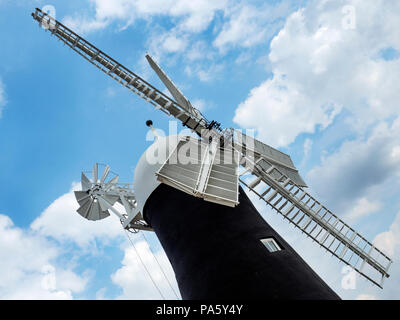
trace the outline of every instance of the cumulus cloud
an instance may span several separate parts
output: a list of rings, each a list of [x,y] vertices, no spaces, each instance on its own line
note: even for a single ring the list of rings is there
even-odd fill
[[[289,12],[289,2],[285,1],[275,5],[265,4],[260,7],[247,2],[243,2],[227,7],[224,12],[227,21],[223,24],[222,29],[214,40],[213,45],[224,52],[228,47],[233,47],[237,46],[244,47],[250,47],[262,43],[266,44],[282,25],[282,18],[286,17]]]
[[[247,99],[237,107],[234,121],[243,127],[257,127],[261,139],[276,146],[286,146],[293,142],[300,133],[313,133],[317,130],[326,128],[344,107],[353,115],[353,124],[360,130],[370,123],[386,119],[400,113],[397,103],[400,97],[400,92],[396,88],[396,80],[400,73],[400,59],[383,59],[380,54],[381,50],[390,47],[399,50],[399,39],[396,32],[400,23],[395,14],[400,10],[398,2],[388,2],[371,0],[362,2],[356,1],[312,1],[305,7],[290,15],[287,19],[285,25],[271,42],[269,57],[273,74],[272,78],[266,80],[251,91]],[[356,18],[354,28],[346,24],[348,12],[342,9],[346,6],[352,8]]]
[[[371,214],[372,213],[379,211],[382,207],[382,203],[377,201],[371,201],[366,198],[367,197],[361,197],[352,209],[345,215],[344,214],[344,218],[348,223],[352,223]]]
[[[379,233],[373,240],[374,245],[390,256],[394,260],[389,270],[390,278],[386,279],[383,290],[375,290],[369,287],[364,288],[360,294],[356,299],[399,299],[400,296],[398,288],[398,284],[400,280],[400,268],[399,264],[400,250],[400,212],[398,212],[393,221],[386,231]]]
[[[51,203],[38,218],[33,221],[31,228],[43,236],[51,237],[61,242],[72,242],[84,249],[92,249],[96,247],[96,240],[106,243],[117,237],[123,236],[121,225],[119,221],[112,215],[105,219],[98,221],[90,221],[83,218],[76,212],[79,206],[75,198],[73,191],[81,188],[77,183],[74,183],[71,190],[67,193],[61,196]]]
[[[72,299],[74,294],[82,292],[85,288],[88,281],[88,277],[80,275],[67,268],[57,263],[57,260],[61,254],[60,249],[50,241],[34,232],[30,229],[26,230],[16,227],[8,216],[0,215],[0,259],[2,262],[0,266],[0,299]]]
[[[394,258],[394,262],[389,270],[390,278],[385,280],[383,290],[375,286],[359,275],[355,278],[355,286],[351,288],[346,288],[341,284],[346,274],[346,265],[321,248],[316,242],[312,241],[302,233],[299,229],[295,228],[274,211],[265,205],[265,203],[252,193],[247,192],[249,197],[255,205],[265,220],[283,237],[310,266],[342,299],[349,300],[357,299],[361,300],[374,299],[399,299],[398,285],[400,278],[400,269],[398,262],[400,255],[400,212],[396,217],[387,230],[381,233],[377,234],[373,241],[374,245]]]
[[[112,281],[122,289],[122,293],[117,299],[164,299],[177,299],[175,292],[180,299],[174,273],[167,257],[163,251],[154,252],[155,258],[147,242],[139,239],[135,239],[134,246],[127,247],[124,251],[124,257],[122,261],[122,265],[111,277]],[[168,280],[166,279],[159,266],[161,266]],[[174,287],[173,291],[169,286],[169,282]],[[150,277],[145,268],[147,269],[151,276]],[[157,287],[151,282],[154,281]],[[160,290],[161,294],[157,291]]]
[[[82,19],[82,17],[68,17],[63,21],[78,28],[83,32],[89,32],[104,28],[111,23],[115,21],[123,23],[125,27],[131,24],[137,19],[144,19],[149,20],[154,16],[169,16],[173,18],[179,19],[179,29],[191,32],[199,32],[204,30],[212,20],[216,11],[224,8],[227,2],[226,0],[209,1],[203,0],[188,1],[180,0],[151,0],[147,1],[129,0],[119,0],[115,1],[99,0],[90,0],[95,9],[95,17],[91,19]]]
[[[161,298],[143,266],[141,259],[155,281],[159,286],[165,297],[172,299],[176,298],[158,265],[157,259],[170,281],[174,285],[175,292],[179,293],[176,284],[174,274],[168,259],[162,250],[155,252],[157,261],[154,257],[148,243],[142,240],[134,240],[137,251],[127,242],[120,223],[114,216],[98,221],[90,221],[83,218],[75,211],[78,207],[73,191],[81,188],[78,183],[73,183],[70,191],[53,201],[31,225],[31,229],[39,239],[48,239],[55,240],[53,257],[56,261],[60,251],[67,251],[73,255],[78,254],[74,259],[74,266],[83,266],[82,256],[86,259],[96,259],[98,255],[98,246],[113,245],[117,248],[124,250],[124,257],[118,270],[109,276],[113,283],[122,289],[122,293],[116,299],[157,299]],[[71,270],[57,271],[56,276],[57,282],[54,281],[54,269],[45,263],[51,259],[47,258],[40,265],[46,277],[44,281],[49,288],[54,288],[54,283],[57,283],[57,288],[68,287],[68,295],[58,293],[60,299],[73,298],[72,293],[84,290],[84,284],[91,279],[91,275],[81,276],[74,274]],[[107,287],[103,287],[96,292],[96,299],[107,299]],[[33,291],[26,295],[32,298],[38,295]],[[78,245],[79,252],[69,245]]]
[[[364,215],[378,210],[380,206],[365,199],[368,195],[376,199],[379,194],[376,188],[382,186],[387,181],[391,181],[391,178],[396,178],[400,171],[400,156],[396,151],[400,143],[397,137],[400,135],[400,117],[393,122],[391,126],[385,123],[381,123],[375,127],[370,136],[366,139],[360,138],[355,140],[345,141],[337,151],[327,156],[322,158],[322,163],[310,170],[307,176],[307,180],[314,190],[316,190],[319,196],[337,209],[339,216],[346,213],[352,218],[359,218]]]
[[[63,22],[72,29],[80,33],[85,34],[106,28],[112,24],[117,25],[121,31],[139,21],[144,21],[148,23],[143,32],[146,37],[147,50],[160,62],[168,55],[168,61],[174,61],[174,56],[183,56],[192,63],[196,63],[195,69],[200,69],[190,74],[198,75],[201,81],[209,81],[211,77],[207,69],[213,69],[214,74],[219,71],[214,66],[210,68],[206,61],[210,61],[212,57],[219,56],[234,48],[248,48],[262,44],[266,44],[282,25],[286,15],[293,10],[289,1],[280,1],[275,4],[265,4],[261,5],[255,1],[219,0],[215,1],[197,0],[192,1],[178,0],[151,0],[147,1],[129,0],[106,1],[102,0],[90,0],[92,7],[90,14],[77,13],[64,18]],[[212,26],[212,33],[215,41],[204,41],[204,32],[208,30]],[[168,19],[169,24],[159,23],[159,18]]]
[[[393,222],[390,226],[388,230],[381,233],[376,236],[374,240],[374,244],[381,249],[391,256],[396,257],[400,256],[400,211],[396,216]]]
[[[211,65],[203,66],[199,64],[192,66],[186,66],[184,70],[187,75],[190,76],[196,76],[202,82],[207,82],[211,81],[217,77],[220,76],[221,72],[223,71],[225,66],[222,64],[218,64],[212,63]]]
[[[99,258],[97,246],[113,245],[118,249],[125,245],[125,255],[120,268],[113,275],[109,274],[112,281],[123,289],[123,293],[119,298],[136,298],[159,299],[157,292],[134,252],[132,246],[126,247],[127,243],[122,230],[120,222],[112,217],[99,221],[94,222],[86,220],[76,213],[78,205],[73,194],[73,190],[79,189],[79,184],[73,183],[71,190],[53,201],[27,229],[23,229],[16,227],[8,216],[0,215],[0,258],[2,262],[0,268],[0,299],[73,299],[79,294],[85,296],[88,282],[93,280],[95,271],[85,268],[85,261]],[[165,292],[165,296],[172,298],[171,290],[163,277],[150,249],[146,242],[142,241],[136,244],[140,257]],[[167,258],[162,251],[157,251],[156,255],[158,260],[169,277],[173,282],[174,274]],[[96,292],[96,299],[104,299],[108,287],[103,287]],[[82,273],[77,273],[74,269],[79,267]],[[175,287],[176,292],[180,291]]]
[[[71,29],[80,34],[85,34],[101,29],[105,28],[108,24],[107,21],[97,20],[91,20],[86,17],[82,16],[77,17],[79,16],[70,17],[72,16],[68,16],[63,19],[63,23]]]

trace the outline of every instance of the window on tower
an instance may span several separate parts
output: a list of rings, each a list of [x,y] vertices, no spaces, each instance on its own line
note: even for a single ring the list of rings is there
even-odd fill
[[[268,250],[270,252],[274,252],[282,250],[278,243],[272,238],[267,238],[265,239],[261,239],[261,241]]]

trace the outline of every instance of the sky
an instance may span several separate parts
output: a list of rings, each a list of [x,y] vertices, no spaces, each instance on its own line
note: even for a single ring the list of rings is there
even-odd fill
[[[155,127],[167,133],[170,119],[99,71],[38,26],[29,14],[37,7],[49,10],[59,20],[105,52],[163,91],[164,87],[147,64],[144,55],[150,53],[192,102],[209,119],[217,120],[226,128],[255,129],[260,140],[289,154],[309,187],[309,192],[395,260],[383,291],[359,277],[351,288],[343,284],[347,272],[340,263],[256,199],[252,198],[263,217],[285,238],[306,261],[343,299],[399,299],[400,269],[400,117],[398,81],[400,74],[399,1],[367,0],[304,0],[300,1],[180,0],[72,0],[68,1],[0,0],[0,157],[0,299],[176,299],[177,288],[172,269],[155,235],[151,233],[130,235],[134,248],[115,217],[111,217],[95,223],[85,220],[75,212],[78,207],[72,190],[78,190],[81,170],[89,170],[95,162],[109,164],[122,181],[131,182],[136,163],[148,146],[146,120],[152,119]],[[151,277],[141,263],[142,259]]]

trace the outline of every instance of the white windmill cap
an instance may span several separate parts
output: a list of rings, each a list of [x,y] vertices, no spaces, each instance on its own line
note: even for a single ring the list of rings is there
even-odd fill
[[[157,180],[156,173],[168,158],[170,154],[176,147],[178,143],[186,135],[173,135],[165,137],[157,136],[154,142],[142,155],[137,164],[135,169],[133,185],[139,212],[143,213],[144,206],[151,193],[162,183]]]

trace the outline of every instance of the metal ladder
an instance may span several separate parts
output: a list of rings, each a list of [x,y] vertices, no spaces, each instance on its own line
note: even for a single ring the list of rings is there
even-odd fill
[[[248,167],[240,176],[240,182],[246,186],[254,193],[289,221],[333,255],[351,267],[360,274],[378,286],[382,288],[383,284],[384,278],[389,277],[388,271],[392,261],[391,259],[329,210],[270,163],[268,170],[264,170],[259,164],[260,161],[267,161],[260,157],[255,163],[248,159],[247,163]],[[254,179],[248,183],[242,177],[249,173],[254,174]],[[264,187],[258,192],[258,187]],[[263,182],[266,186],[260,186]]]
[[[39,22],[39,26],[43,26],[61,41],[103,72],[151,104],[157,109],[159,109],[165,113],[178,119],[195,132],[201,135],[202,130],[207,130],[208,124],[207,120],[194,112],[188,112],[180,105],[137,75],[87,41],[55,19],[38,9],[32,15],[35,20]]]

